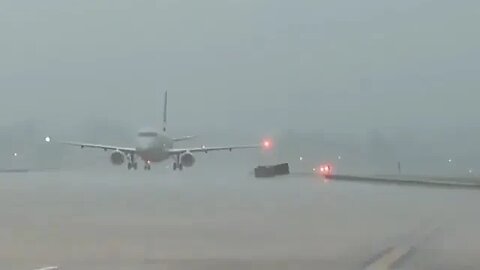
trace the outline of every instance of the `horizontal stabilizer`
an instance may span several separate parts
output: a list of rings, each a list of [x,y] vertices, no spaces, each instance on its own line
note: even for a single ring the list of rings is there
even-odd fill
[[[190,140],[196,138],[196,136],[182,136],[184,137],[173,138],[172,140],[175,142],[185,141]]]

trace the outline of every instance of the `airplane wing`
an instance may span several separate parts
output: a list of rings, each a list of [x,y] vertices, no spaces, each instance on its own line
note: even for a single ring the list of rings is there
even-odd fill
[[[99,144],[95,144],[76,142],[59,142],[62,144],[74,146],[78,146],[82,148],[91,148],[102,149],[105,151],[109,150],[116,151],[116,150],[121,151],[127,153],[135,153],[137,149],[129,147],[117,146]]]
[[[185,136],[181,137],[173,138],[172,141],[177,142],[189,140],[196,138],[196,136]]]
[[[263,146],[259,145],[245,145],[241,146],[229,146],[213,147],[209,147],[205,146],[194,148],[178,148],[170,149],[169,152],[172,155],[181,154],[187,152],[195,153],[202,152],[207,153],[210,151],[223,151],[227,150],[230,151],[238,149],[251,149],[260,148]]]
[[[96,144],[77,142],[70,142],[66,141],[68,142],[58,142],[58,143],[66,145],[75,146],[77,146],[81,148],[87,148],[102,149],[105,151],[110,150],[115,151],[119,151],[130,154],[131,153],[135,153],[136,149],[135,148],[119,146],[107,145],[100,144]]]

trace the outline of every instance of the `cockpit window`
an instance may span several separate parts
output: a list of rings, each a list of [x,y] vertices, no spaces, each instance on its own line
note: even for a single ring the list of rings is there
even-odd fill
[[[139,132],[138,135],[140,137],[157,137],[158,135],[158,133],[156,132]]]

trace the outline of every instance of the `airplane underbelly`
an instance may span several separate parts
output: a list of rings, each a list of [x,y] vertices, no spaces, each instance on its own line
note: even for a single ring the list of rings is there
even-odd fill
[[[169,158],[169,153],[165,149],[171,148],[171,142],[160,136],[151,139],[143,138],[138,139],[137,144],[136,151],[137,149],[137,155],[145,161],[154,162],[160,162]]]
[[[145,161],[156,162],[160,162],[164,160],[168,159],[169,155],[161,149],[149,149],[151,150],[139,152],[139,156]]]

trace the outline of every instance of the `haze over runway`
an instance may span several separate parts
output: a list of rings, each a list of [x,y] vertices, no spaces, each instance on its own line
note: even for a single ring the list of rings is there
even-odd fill
[[[466,265],[478,265],[477,253],[480,249],[475,225],[479,221],[475,210],[480,201],[477,191],[388,186],[367,184],[328,182],[313,178],[286,177],[264,180],[255,179],[247,174],[245,170],[231,168],[227,165],[228,170],[214,170],[212,166],[203,166],[178,174],[169,170],[131,173],[115,168],[33,173],[9,174],[1,179],[0,198],[1,217],[0,222],[1,247],[0,264],[1,269],[30,269],[43,265],[57,265],[67,269],[185,269],[315,269],[323,267],[330,269],[360,269],[373,257],[386,248],[411,238],[413,233],[426,226],[437,226],[441,229],[427,242],[418,247],[417,252],[407,261],[415,263],[416,269],[439,269],[438,265],[449,265],[456,269]]]
[[[0,171],[51,170],[40,172],[0,174],[0,269],[33,269],[54,264],[70,269],[233,269],[362,269],[380,254],[397,258],[402,245],[425,226],[439,227],[428,241],[419,245],[402,266],[408,269],[479,269],[478,191],[329,182],[296,176],[266,180],[253,179],[249,173],[256,165],[290,161],[293,168],[309,170],[323,162],[333,162],[342,173],[391,174],[402,168],[402,173],[473,177],[480,175],[479,87],[480,83],[480,37],[478,33],[480,1],[418,0],[389,1],[379,0],[318,0],[142,1],[126,0],[74,1],[52,0],[32,1],[2,0],[0,11],[0,60]],[[96,144],[131,145],[135,130],[160,127],[162,123],[162,92],[170,91],[169,134],[173,136],[200,135],[186,146],[248,144],[266,136],[278,137],[275,155],[262,157],[247,153],[198,155],[198,165],[179,175],[162,166],[133,174],[110,166],[107,153],[79,151],[43,144],[44,136]]]
[[[354,131],[398,127],[409,129],[471,127],[477,120],[478,83],[480,38],[477,33],[479,3],[475,1],[409,0],[392,3],[378,0],[318,1],[255,1],[146,1],[118,0],[113,4],[108,1],[78,1],[74,3],[56,0],[29,3],[11,0],[5,0],[0,13],[3,41],[0,46],[2,93],[0,108],[3,123],[8,124],[24,119],[33,119],[60,130],[100,117],[129,125],[134,130],[161,121],[161,91],[168,90],[172,95],[170,123],[182,131],[191,132],[215,129],[257,130],[290,128],[300,130],[321,129]]]

